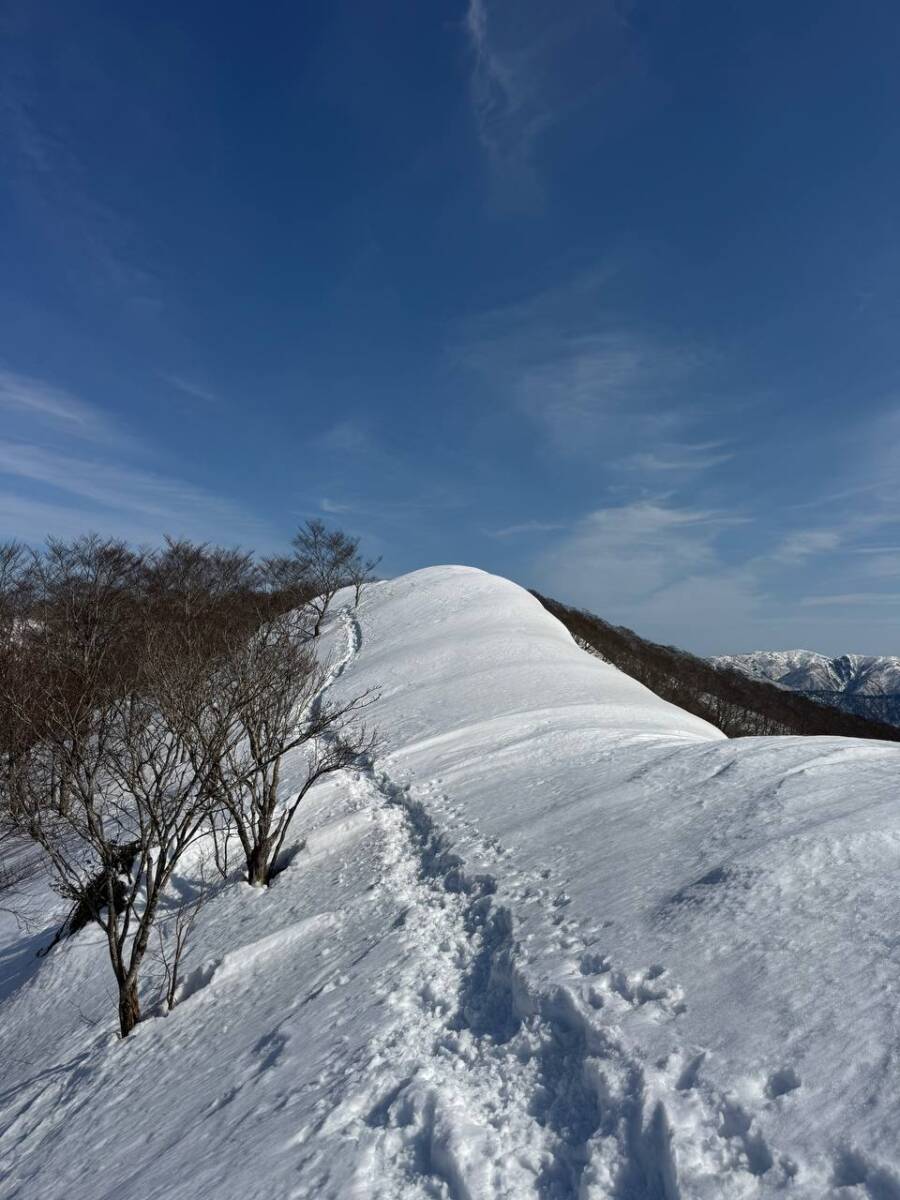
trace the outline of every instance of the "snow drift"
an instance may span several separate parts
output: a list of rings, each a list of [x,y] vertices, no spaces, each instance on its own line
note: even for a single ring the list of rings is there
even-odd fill
[[[258,1198],[543,1198],[900,1197],[900,1085],[896,1076],[900,877],[900,747],[833,737],[729,739],[583,651],[533,597],[509,582],[466,568],[444,566],[372,586],[357,612],[341,595],[324,640],[336,695],[378,689],[371,716],[383,739],[372,763],[316,787],[294,830],[298,851],[270,889],[258,892],[234,877],[201,912],[178,1007],[117,1040],[100,935],[89,929],[37,960],[63,910],[37,881],[29,898],[36,929],[29,937],[0,917],[0,1182],[7,1197],[82,1200],[250,1200]],[[174,885],[187,894],[194,885],[188,867]]]

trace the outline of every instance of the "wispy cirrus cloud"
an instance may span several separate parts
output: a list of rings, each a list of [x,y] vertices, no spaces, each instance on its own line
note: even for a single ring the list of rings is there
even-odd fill
[[[663,443],[655,450],[635,453],[624,465],[642,471],[672,473],[692,473],[705,470],[725,463],[733,459],[734,453],[724,450],[725,443],[720,440],[696,444],[684,443]]]
[[[267,541],[269,531],[241,507],[192,483],[144,465],[148,455],[146,445],[110,419],[102,409],[63,385],[5,367],[0,368],[0,412],[6,416],[4,435],[0,439],[0,535],[35,540],[49,533],[69,534],[92,529],[136,540],[158,540],[165,531],[203,539]]]
[[[665,495],[650,499],[597,509],[582,516],[562,537],[534,555],[529,579],[542,591],[591,609],[611,621],[635,627],[639,632],[706,653],[811,645],[826,652],[886,653],[896,646],[896,616],[900,608],[900,597],[895,590],[838,590],[841,580],[851,577],[874,585],[896,579],[900,571],[900,556],[866,553],[875,547],[848,548],[884,565],[884,573],[853,573],[844,554],[843,530],[804,529],[787,532],[773,547],[752,553],[734,547],[738,526],[758,527],[749,515],[681,505]],[[810,595],[810,578],[839,585]]]
[[[709,377],[719,357],[708,348],[674,340],[625,318],[614,306],[615,268],[601,266],[539,291],[518,302],[478,314],[465,323],[452,353],[456,364],[476,374],[494,395],[530,422],[548,448],[567,456],[602,455],[605,464],[646,471],[704,469],[726,459],[721,440],[703,438],[695,442],[685,438],[702,417],[702,397],[711,391]]]
[[[540,140],[556,124],[589,101],[610,91],[634,65],[634,33],[615,0],[577,1],[557,8],[527,0],[469,0],[464,27],[471,55],[470,97],[478,135],[492,172],[497,198],[505,208],[539,210],[544,191],[536,159]]]
[[[900,415],[888,404],[834,436],[812,432],[803,450],[821,469],[798,475],[797,504],[783,504],[764,484],[791,465],[776,427],[761,421],[755,393],[735,383],[731,349],[699,345],[629,315],[629,262],[620,258],[471,318],[458,342],[456,363],[471,372],[522,441],[529,436],[540,465],[588,478],[599,503],[565,529],[550,531],[521,577],[541,589],[655,636],[708,652],[810,644],[829,652],[881,652],[895,645],[889,593],[900,573],[896,554],[867,554],[861,563],[858,552],[889,541],[900,522],[900,491],[895,464],[900,456]],[[807,603],[813,592],[838,599]]]
[[[536,565],[539,585],[565,580],[568,595],[604,596],[605,612],[619,615],[626,607],[638,605],[656,592],[686,577],[716,568],[715,542],[723,531],[745,522],[746,518],[729,513],[675,506],[659,499],[597,509],[584,515],[569,533],[539,556]]]
[[[429,485],[418,486],[413,490],[401,488],[396,499],[382,492],[376,497],[366,492],[349,493],[339,500],[331,497],[321,497],[309,510],[303,510],[303,515],[324,513],[329,516],[353,516],[357,518],[374,519],[392,524],[407,524],[411,518],[420,517],[426,514],[450,512],[469,506],[472,500],[464,484],[435,482]]]
[[[215,404],[220,403],[220,397],[214,390],[205,384],[182,375],[163,372],[159,372],[159,377],[173,388],[192,398]]]
[[[389,527],[393,538],[407,538],[412,528],[418,532],[441,515],[465,508],[473,503],[471,483],[458,475],[432,471],[415,450],[405,449],[373,427],[365,418],[352,414],[341,418],[312,435],[310,445],[314,452],[308,474],[308,487],[302,497],[298,515],[324,515],[354,522],[354,531],[382,545],[373,525]]]
[[[803,597],[799,603],[804,607],[810,608],[827,607],[855,607],[859,605],[865,605],[886,606],[900,613],[900,593],[874,592],[854,592],[850,593]]]
[[[785,534],[772,553],[776,561],[787,566],[804,564],[816,557],[835,563],[841,561],[842,577],[868,583],[877,578],[888,578],[896,574],[900,548],[884,544],[884,540],[892,538],[900,524],[900,487],[896,467],[900,452],[900,410],[889,407],[866,419],[864,415],[846,431],[841,430],[839,472],[829,477],[831,487],[792,508],[790,513],[802,513],[808,525]],[[852,592],[843,590],[826,593],[840,596],[871,595],[860,590]]]
[[[595,611],[608,620],[633,627],[645,636],[676,642],[692,650],[715,651],[733,644],[733,629],[745,631],[759,626],[765,609],[764,592],[759,575],[750,564],[726,564],[720,548],[748,518],[739,514],[675,504],[662,496],[636,502],[598,509],[584,515],[561,540],[535,556],[532,576],[539,590]]]
[[[894,398],[876,404],[874,400],[854,416],[854,420],[833,431],[832,459],[825,474],[829,485],[792,506],[792,511],[815,513],[823,523],[841,529],[848,546],[881,529],[900,524],[900,478],[896,465],[900,458],[900,403]]]
[[[67,435],[91,441],[116,442],[121,437],[110,420],[97,407],[87,403],[70,391],[37,378],[0,367],[0,409],[19,415],[45,428],[53,428]]]
[[[29,50],[20,46],[18,55],[11,49],[0,84],[0,128],[5,132],[10,164],[9,179],[11,191],[28,218],[66,259],[90,265],[90,272],[79,272],[79,286],[97,285],[153,311],[160,306],[158,277],[139,250],[139,230],[127,212],[113,207],[91,182],[92,174],[74,148],[77,140],[69,127],[71,121],[66,106],[56,106],[50,115],[40,87],[36,84]],[[86,69],[86,55],[80,59],[82,69]]]
[[[37,512],[48,511],[48,495],[68,496],[99,518],[112,513],[120,524],[123,514],[128,514],[134,528],[154,532],[157,537],[164,531],[178,531],[201,537],[220,536],[224,529],[232,531],[230,537],[245,537],[261,531],[261,526],[230,501],[215,496],[185,481],[139,468],[7,440],[0,440],[0,475],[27,481],[44,489],[43,496],[37,498]]]
[[[772,555],[775,559],[786,564],[801,564],[814,555],[832,552],[840,546],[843,539],[843,531],[839,529],[822,528],[794,531],[785,536],[775,549]]]
[[[322,512],[331,515],[339,515],[351,512],[353,511],[352,505],[335,501],[327,497],[323,497],[320,501],[319,507]]]
[[[896,549],[888,552],[880,549],[873,553],[867,547],[864,552],[869,556],[863,560],[862,575],[871,579],[892,579],[900,576],[900,550]]]
[[[274,548],[275,542],[267,530],[234,509],[230,512],[212,511],[205,504],[198,510],[186,509],[163,518],[122,505],[99,504],[61,492],[58,500],[26,494],[24,488],[18,487],[8,490],[0,488],[0,538],[11,538],[33,544],[43,541],[48,535],[66,538],[79,536],[89,531],[139,544],[158,544],[164,533],[227,544],[241,543],[263,549]]]
[[[545,348],[543,356],[534,355],[524,362],[514,384],[519,405],[549,435],[558,449],[577,453],[607,434],[613,422],[621,429],[622,419],[662,432],[682,422],[684,414],[665,409],[666,394],[684,381],[692,366],[690,354],[667,347],[637,331],[620,329],[566,337]]]
[[[535,520],[531,520],[492,530],[486,530],[487,536],[497,539],[503,539],[517,537],[524,535],[539,534],[564,530],[566,526],[561,523]]]
[[[488,7],[485,0],[470,0],[465,23],[473,60],[470,91],[479,136],[494,171],[505,177],[505,183],[515,185],[507,190],[508,197],[518,196],[518,206],[536,206],[542,193],[532,159],[535,140],[548,122],[548,114],[542,111],[531,79],[524,64],[502,54],[494,43],[489,25]]]
[[[368,457],[379,456],[383,453],[380,445],[367,426],[357,418],[350,417],[340,419],[314,435],[311,440],[314,446],[319,450],[329,454]]]

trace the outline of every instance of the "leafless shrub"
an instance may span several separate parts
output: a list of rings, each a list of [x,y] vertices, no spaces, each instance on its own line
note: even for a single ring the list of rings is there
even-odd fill
[[[166,537],[163,548],[147,556],[142,584],[145,600],[157,625],[189,625],[193,639],[207,638],[205,649],[210,653],[214,650],[216,638],[228,636],[235,628],[250,629],[266,615],[267,596],[263,590],[263,574],[249,552]]]
[[[372,739],[356,721],[368,698],[364,696],[333,704],[322,694],[327,671],[297,633],[297,618],[288,613],[262,627],[253,637],[234,644],[219,662],[217,689],[223,712],[232,724],[221,760],[218,797],[230,818],[246,859],[248,881],[255,885],[267,885],[299,805],[317,780],[354,763],[372,748]],[[299,755],[299,785],[285,805],[280,802],[285,758],[294,751]]]
[[[211,830],[217,869],[227,876],[229,839],[240,841],[251,884],[268,884],[295,812],[315,781],[352,763],[372,745],[357,719],[366,697],[332,704],[323,693],[327,675],[308,644],[305,613],[312,612],[317,630],[337,587],[357,561],[355,541],[310,522],[308,556],[294,555],[291,568],[296,586],[325,585],[313,608],[285,614],[285,598],[249,554],[169,539],[160,552],[136,552],[120,542],[91,535],[68,542],[50,539],[44,551],[26,551],[12,543],[0,547],[0,846],[27,838],[40,849],[59,892],[73,903],[67,929],[92,922],[103,930],[117,987],[120,1030],[125,1037],[140,1019],[139,980],[165,891],[183,854]],[[173,958],[169,960],[169,999],[177,992],[178,964],[194,919],[187,913],[176,927]],[[299,785],[285,805],[281,800],[284,759],[297,753]]]
[[[298,531],[293,540],[294,549],[302,571],[315,594],[309,603],[315,616],[313,631],[313,636],[319,635],[323,619],[335,594],[349,582],[351,568],[358,549],[358,541],[339,530],[329,530],[320,519],[307,521]]]
[[[210,889],[205,862],[201,861],[198,886],[194,897],[183,901],[177,905],[174,915],[159,923],[156,928],[158,945],[157,956],[162,968],[162,994],[167,1012],[171,1011],[177,1002],[178,988],[181,981],[181,967],[183,956],[192,938],[196,921],[210,894]]]
[[[302,525],[292,541],[293,555],[269,558],[264,562],[264,568],[273,588],[282,594],[294,597],[294,606],[305,605],[310,618],[312,637],[318,636],[324,619],[335,594],[345,586],[354,586],[357,604],[363,587],[371,578],[377,562],[362,559],[359,552],[359,540],[338,529],[329,529],[320,519],[310,519]]]
[[[117,986],[120,1030],[126,1036],[141,1017],[137,982],[162,894],[181,855],[198,836],[212,803],[208,781],[220,743],[206,737],[198,753],[196,731],[212,724],[208,665],[183,625],[154,621],[138,590],[145,559],[119,544],[88,537],[72,543],[50,542],[45,555],[34,555],[28,568],[32,618],[26,634],[11,651],[11,668],[0,684],[0,694],[14,734],[2,764],[1,805],[13,826],[42,848],[58,890],[73,903],[72,921],[94,921],[104,932]]]
[[[146,667],[147,692],[115,697],[87,714],[55,703],[51,718],[42,722],[41,735],[9,776],[19,823],[46,852],[59,892],[71,900],[82,920],[92,920],[103,930],[117,987],[120,1028],[125,1037],[140,1019],[139,976],[161,897],[180,858],[199,836],[212,804],[209,779],[218,749],[214,740],[199,754],[192,731],[203,724],[202,712],[186,712],[185,697],[194,691],[181,677],[182,666],[166,663],[162,672],[152,660]],[[207,703],[203,693],[197,689],[196,704]]]
[[[0,811],[0,910],[13,916],[21,928],[29,928],[30,922],[23,900],[24,887],[39,872],[41,865],[37,849],[29,838],[22,835],[4,813]]]
[[[24,547],[14,542],[0,543],[0,678],[9,681],[21,674],[17,668],[16,641],[24,610],[22,600],[26,554]],[[22,852],[25,841],[17,828],[9,796],[0,788],[0,901],[6,910],[12,911],[12,900],[19,886],[28,875],[27,858]],[[14,708],[7,699],[7,689],[0,686],[0,764],[8,764],[15,759],[19,734]]]
[[[213,861],[217,872],[224,881],[228,879],[230,868],[229,848],[231,840],[234,834],[234,829],[227,810],[214,809],[210,814],[208,825],[208,830],[211,838],[213,851]]]
[[[347,575],[347,583],[354,588],[354,607],[358,608],[365,587],[376,579],[375,572],[380,563],[381,559],[364,559],[356,551],[350,562]]]

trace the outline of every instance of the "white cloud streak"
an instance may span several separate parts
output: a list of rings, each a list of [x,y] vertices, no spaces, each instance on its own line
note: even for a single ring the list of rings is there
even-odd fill
[[[469,0],[464,26],[471,56],[470,97],[479,139],[490,165],[501,207],[525,210],[539,210],[544,196],[536,161],[541,138],[555,125],[590,100],[608,94],[634,67],[634,36],[614,0],[595,0],[556,7],[532,3],[528,0]]]
[[[50,384],[42,380],[6,369],[0,369],[0,409],[21,413],[42,425],[52,427],[68,435],[91,441],[110,442],[117,441],[118,437],[108,419],[95,407],[86,403],[67,390]]]
[[[165,528],[205,530],[207,537],[212,529],[232,528],[243,536],[257,526],[231,502],[220,499],[188,483],[144,470],[71,455],[7,440],[0,440],[0,474],[20,478],[120,513],[131,513],[154,525],[160,533]]]
[[[504,59],[495,47],[489,32],[486,0],[470,0],[465,22],[473,63],[470,85],[471,100],[481,143],[494,170],[516,186],[507,190],[507,198],[518,197],[517,207],[534,207],[540,199],[538,180],[531,160],[535,141],[547,119],[529,105],[529,91],[525,72]]]
[[[639,633],[704,653],[737,652],[759,646],[776,648],[810,644],[826,653],[890,653],[896,650],[896,617],[900,607],[900,596],[894,592],[832,589],[809,595],[810,561],[814,556],[826,559],[823,578],[839,578],[842,568],[835,558],[844,548],[842,530],[798,530],[785,535],[773,549],[748,558],[727,554],[731,532],[745,518],[715,510],[681,507],[664,497],[589,512],[558,542],[536,555],[529,578],[541,591],[591,609],[611,621],[634,627]],[[874,554],[875,571],[868,576],[896,580],[900,558]]]
[[[159,285],[154,273],[136,260],[135,247],[140,238],[132,218],[112,208],[97,190],[87,185],[92,176],[73,149],[74,141],[66,124],[66,109],[56,108],[50,121],[42,111],[42,94],[23,58],[0,80],[0,117],[6,133],[12,167],[10,182],[32,218],[40,222],[45,236],[61,255],[74,255],[91,264],[89,283],[101,282],[114,292],[144,307],[157,308]]]
[[[594,455],[602,447],[606,459],[634,471],[701,470],[725,460],[725,451],[712,452],[721,442],[690,442],[682,436],[698,416],[697,395],[716,356],[691,345],[675,345],[648,331],[629,327],[609,309],[610,272],[598,270],[545,290],[525,302],[487,312],[468,323],[456,347],[455,360],[462,367],[476,373],[482,381],[536,427],[549,448],[567,456]]]
[[[840,529],[819,529],[817,530],[804,530],[792,532],[785,537],[774,551],[773,556],[777,561],[792,565],[799,565],[814,555],[832,552],[841,545],[843,535]]]
[[[136,440],[123,433],[99,410],[68,389],[4,367],[0,371],[0,412],[7,413],[7,437],[0,437],[0,478],[16,482],[15,490],[0,491],[0,535],[35,540],[51,533],[67,535],[91,529],[135,540],[158,540],[165,531],[201,539],[270,541],[267,529],[238,506],[190,483],[128,462],[138,448]]]
[[[690,575],[714,569],[717,562],[713,546],[721,531],[742,522],[741,518],[713,511],[672,508],[659,501],[645,501],[597,510],[584,516],[571,533],[541,555],[537,563],[538,584],[549,587],[564,580],[568,596],[602,597],[606,614],[614,612],[619,620],[627,609],[645,601],[650,595]]]
[[[339,421],[312,437],[312,444],[319,450],[330,454],[373,457],[381,456],[382,452],[377,442],[366,427],[355,418],[347,418]]]
[[[625,466],[641,471],[648,472],[683,473],[688,474],[706,470],[732,460],[735,454],[722,450],[723,443],[719,441],[696,444],[678,443],[664,444],[654,451],[638,452],[625,462]]]
[[[804,607],[810,608],[827,607],[842,607],[864,605],[891,606],[900,614],[900,594],[879,592],[856,592],[850,593],[804,597],[799,603]]]
[[[565,526],[559,523],[533,520],[494,530],[486,531],[487,536],[497,539],[504,539],[523,535],[544,533],[563,530]]]
[[[172,387],[190,397],[211,403],[220,403],[220,397],[211,389],[193,380],[174,374],[160,372],[159,377]]]

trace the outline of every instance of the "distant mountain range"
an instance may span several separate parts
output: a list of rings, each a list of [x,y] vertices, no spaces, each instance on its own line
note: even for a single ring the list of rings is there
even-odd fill
[[[746,654],[718,656],[709,660],[718,668],[737,670],[752,678],[768,681],[822,703],[834,706],[853,714],[900,726],[900,657],[847,654],[832,658],[807,650],[759,651]]]

